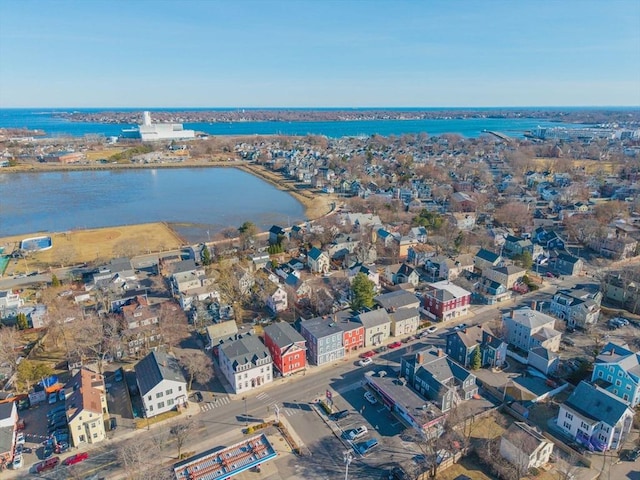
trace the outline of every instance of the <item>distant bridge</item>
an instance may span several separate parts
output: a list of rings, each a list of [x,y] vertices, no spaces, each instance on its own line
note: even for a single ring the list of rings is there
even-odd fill
[[[496,137],[508,143],[514,142],[512,138],[500,132],[487,130],[488,129],[484,129],[482,133],[487,133]]]

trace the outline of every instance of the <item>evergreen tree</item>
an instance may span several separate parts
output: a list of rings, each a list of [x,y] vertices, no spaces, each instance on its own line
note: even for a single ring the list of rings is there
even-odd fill
[[[19,312],[21,313],[18,313],[16,318],[18,330],[24,330],[28,328],[29,327],[27,317],[25,313]]]
[[[375,285],[364,273],[360,272],[355,277],[351,285],[352,293],[352,299],[351,308],[355,311],[359,311],[363,308],[371,308],[374,303],[374,297],[375,293],[374,289]]]
[[[51,286],[54,287],[59,287],[61,284],[60,280],[58,278],[55,274],[52,274],[51,281]]]
[[[212,262],[211,254],[209,249],[207,245],[205,244],[202,250],[201,255],[203,265],[207,266],[211,264]]]
[[[471,361],[471,365],[470,365],[472,370],[476,370],[480,369],[482,360],[481,357],[480,347],[478,345],[474,350]]]

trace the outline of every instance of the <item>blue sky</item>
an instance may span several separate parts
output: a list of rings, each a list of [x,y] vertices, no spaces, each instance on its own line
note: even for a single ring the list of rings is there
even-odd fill
[[[60,1],[0,0],[0,107],[364,107],[389,106],[405,107],[550,106],[640,106],[640,1],[541,0],[535,1],[459,1],[455,0],[407,1],[292,0],[280,1],[222,1],[116,0]]]

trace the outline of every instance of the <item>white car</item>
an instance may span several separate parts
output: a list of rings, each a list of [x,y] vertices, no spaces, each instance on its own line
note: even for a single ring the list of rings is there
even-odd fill
[[[15,470],[21,468],[23,465],[23,458],[21,454],[19,454],[15,456],[13,461],[12,464],[12,468]]]
[[[429,334],[435,333],[437,331],[437,327],[435,326],[431,326],[426,329],[426,332]]]
[[[367,357],[362,359],[358,362],[360,366],[365,366],[369,365],[373,363],[372,359]]]
[[[358,439],[364,436],[368,433],[368,428],[367,430],[366,426],[362,425],[354,429],[351,429],[345,432],[345,437],[348,439],[353,441]]]
[[[365,392],[364,396],[367,401],[372,404],[376,404],[377,402],[376,398],[375,398],[371,392],[367,391],[368,392]]]
[[[16,436],[16,444],[23,444],[24,446],[25,440],[24,436],[22,432],[18,432]]]

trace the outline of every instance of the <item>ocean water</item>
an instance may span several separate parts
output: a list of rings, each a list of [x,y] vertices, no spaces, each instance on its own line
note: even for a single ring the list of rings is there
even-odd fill
[[[172,223],[177,232],[191,242],[204,241],[226,227],[237,227],[250,220],[262,230],[267,230],[274,224],[286,226],[305,221],[304,207],[293,197],[255,176],[234,168],[178,168],[173,169],[151,169],[99,171],[76,171],[10,174],[0,174],[0,190],[2,194],[0,205],[0,237],[43,231],[58,232],[81,228],[90,228],[161,221]]]
[[[522,137],[525,132],[540,126],[557,126],[562,124],[546,120],[530,118],[496,119],[490,118],[452,119],[391,120],[328,121],[308,122],[246,122],[224,123],[185,123],[183,127],[214,135],[304,135],[308,134],[321,135],[333,138],[348,136],[369,135],[378,134],[383,136],[425,132],[430,135],[440,135],[446,133],[455,133],[470,138],[479,137],[484,130],[498,131],[512,137]],[[116,109],[81,109],[77,110],[31,109],[0,109],[0,127],[37,129],[44,130],[48,136],[99,134],[107,136],[118,136],[123,128],[133,126],[129,124],[107,124],[83,122],[72,122],[56,116],[56,113],[66,111],[96,112]],[[155,109],[164,111],[211,110],[217,109]],[[119,111],[141,111],[141,109],[117,109]],[[569,124],[566,127],[579,127],[583,125]],[[486,111],[489,109],[475,109],[479,111]],[[440,109],[426,109],[436,111]],[[468,111],[473,109],[459,109]],[[534,108],[531,115],[535,114]],[[407,111],[412,109],[401,109]]]

